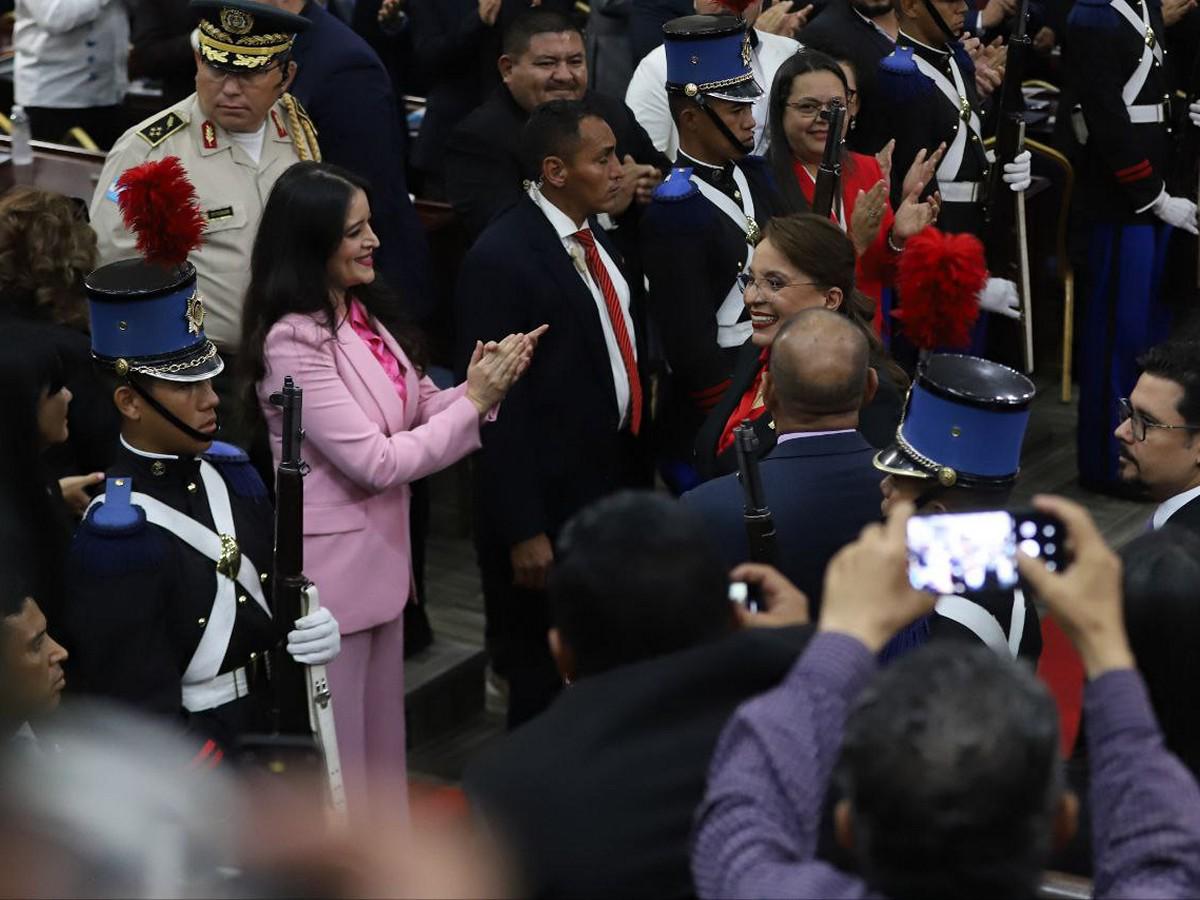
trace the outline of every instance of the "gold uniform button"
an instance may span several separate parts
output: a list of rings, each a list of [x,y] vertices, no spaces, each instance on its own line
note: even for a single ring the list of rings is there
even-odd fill
[[[154,461],[151,466],[151,471],[154,476],[159,477],[163,476],[165,474],[166,468],[163,462],[159,461]]]
[[[268,573],[260,573],[260,583],[266,583],[268,579]]]
[[[207,619],[202,617],[198,619],[198,624],[200,627],[204,627],[207,623]]]
[[[197,489],[197,485],[193,482],[187,484],[186,489],[189,493],[196,493]]]
[[[741,195],[740,191],[736,190],[732,193],[734,198],[739,200],[741,199]]]
[[[247,598],[246,595],[239,595],[236,601],[240,604],[243,604],[247,602]]]

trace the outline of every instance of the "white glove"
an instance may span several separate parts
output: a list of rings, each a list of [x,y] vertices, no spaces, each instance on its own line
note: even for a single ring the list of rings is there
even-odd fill
[[[1189,105],[1188,112],[1191,123],[1195,126],[1200,127],[1200,100],[1196,100]]]
[[[329,610],[323,607],[310,614],[295,621],[295,630],[288,633],[287,651],[298,662],[308,665],[324,665],[336,657],[340,649],[340,636],[338,623]]]
[[[1015,319],[1020,317],[1020,300],[1015,282],[1007,279],[989,277],[983,289],[978,295],[980,308],[987,311]]]
[[[1198,234],[1197,223],[1197,204],[1190,199],[1170,196],[1164,188],[1151,207],[1151,212],[1164,222],[1175,227],[1184,229],[1194,235]]]
[[[1024,192],[1030,185],[1032,180],[1031,173],[1031,155],[1028,150],[1024,150],[1015,157],[1013,161],[1004,165],[1002,177],[1004,182],[1008,184],[1012,192]]]

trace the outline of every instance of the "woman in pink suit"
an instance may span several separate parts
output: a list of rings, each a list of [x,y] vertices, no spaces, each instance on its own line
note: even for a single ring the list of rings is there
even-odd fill
[[[266,205],[253,250],[251,281],[244,310],[241,360],[265,415],[276,462],[281,448],[281,414],[267,399],[289,374],[303,391],[304,457],[312,468],[305,480],[304,529],[305,571],[341,625],[342,652],[329,669],[340,751],[351,807],[362,809],[368,790],[402,789],[405,754],[402,609],[413,592],[409,527],[409,483],[450,465],[480,447],[480,426],[528,364],[538,335],[512,335],[498,344],[478,345],[463,385],[441,392],[423,372],[421,359],[399,322],[395,302],[374,279],[373,254],[379,243],[371,228],[366,184],[352,174],[325,164],[299,163],[279,178]]]

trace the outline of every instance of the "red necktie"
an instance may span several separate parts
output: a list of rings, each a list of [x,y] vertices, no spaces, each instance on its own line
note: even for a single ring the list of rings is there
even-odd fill
[[[629,383],[631,408],[630,431],[636,436],[640,429],[642,402],[642,391],[632,342],[618,296],[596,246],[594,237],[590,229],[584,229],[573,234],[584,249],[587,268],[602,293],[619,350],[624,363]]]

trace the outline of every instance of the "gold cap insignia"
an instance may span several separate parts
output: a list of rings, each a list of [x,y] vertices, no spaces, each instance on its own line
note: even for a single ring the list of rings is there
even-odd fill
[[[945,487],[953,487],[957,480],[957,473],[952,467],[942,466],[937,473],[937,477],[940,484]]]
[[[115,361],[114,367],[116,374],[123,377],[128,373],[130,367],[128,362],[125,358],[120,358]]]
[[[744,36],[742,44],[741,53],[743,64],[748,67],[750,67],[752,55],[749,33],[747,32]]]
[[[222,8],[219,14],[222,29],[234,35],[245,35],[253,29],[254,19],[250,14],[242,10],[233,8]]]
[[[699,91],[698,86],[694,83],[689,83],[685,85],[684,90],[685,95],[689,97],[695,97]]]
[[[205,311],[198,290],[194,290],[187,302],[185,317],[188,324],[188,332],[195,335],[201,335],[205,316]]]

